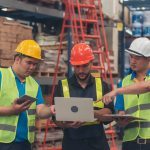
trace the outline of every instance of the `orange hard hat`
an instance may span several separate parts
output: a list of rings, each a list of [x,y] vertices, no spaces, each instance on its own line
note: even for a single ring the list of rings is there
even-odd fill
[[[25,55],[31,57],[38,59],[41,59],[41,49],[38,43],[33,40],[25,40],[21,42],[17,47],[15,51],[17,52]]]
[[[81,65],[89,63],[90,61],[94,59],[94,56],[92,50],[90,46],[84,43],[77,43],[79,44],[75,44],[72,49],[71,51],[71,55],[70,62],[72,65]]]

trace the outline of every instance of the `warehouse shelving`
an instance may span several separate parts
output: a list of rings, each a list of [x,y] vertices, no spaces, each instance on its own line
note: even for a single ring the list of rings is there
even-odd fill
[[[0,14],[2,16],[9,17],[17,19],[33,21],[35,20],[52,19],[62,19],[63,17],[63,11],[58,9],[50,8],[44,6],[36,5],[36,2],[35,4],[31,4],[23,1],[13,0],[0,0],[0,5],[1,9]],[[8,11],[2,11],[2,8],[9,8]]]
[[[125,48],[129,46],[129,42],[127,42],[133,40],[134,38],[136,38],[131,35],[129,35],[127,31],[130,31],[131,33],[131,27],[129,26],[130,22],[126,23],[126,18],[127,16],[130,21],[130,17],[129,13],[126,17],[126,9],[128,9],[130,14],[130,11],[138,10],[139,11],[145,11],[145,10],[149,11],[150,9],[150,1],[148,0],[141,0],[143,1],[137,0],[120,0],[120,2],[122,5],[122,16],[123,30],[120,34],[120,38],[118,39],[120,39],[119,43],[120,43],[119,61],[120,67],[119,65],[120,76],[122,79],[125,75]],[[127,41],[127,38],[129,40]]]
[[[51,21],[55,22],[59,21],[63,19],[63,15],[64,11],[59,9],[51,8],[47,7],[49,6],[44,6],[40,5],[37,3],[29,3],[25,1],[13,0],[0,0],[0,16],[13,18],[13,19],[21,21],[29,22],[28,24],[33,22],[37,22],[42,23]],[[41,76],[43,77],[37,77],[35,78],[41,86],[42,85],[52,85],[52,78],[54,77]],[[63,79],[60,77],[57,78],[57,83],[59,79]]]

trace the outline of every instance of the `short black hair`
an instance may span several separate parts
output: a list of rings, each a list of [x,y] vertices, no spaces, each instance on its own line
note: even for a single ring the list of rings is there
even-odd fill
[[[21,53],[16,53],[14,56],[14,61],[16,57],[24,58],[27,57],[32,58],[32,57],[25,55]]]

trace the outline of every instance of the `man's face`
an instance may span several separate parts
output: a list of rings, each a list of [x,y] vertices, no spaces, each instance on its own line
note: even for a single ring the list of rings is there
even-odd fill
[[[92,63],[92,62],[89,63],[81,65],[77,65],[73,66],[74,68],[74,72],[77,78],[82,81],[86,80],[90,74]]]
[[[149,58],[148,58],[141,56],[135,56],[137,55],[130,54],[130,66],[133,71],[139,72],[144,70],[147,69],[147,68],[149,64]]]
[[[22,77],[28,77],[29,76],[34,72],[38,65],[39,64],[39,60],[38,60],[34,58],[25,57],[23,58],[18,57],[15,61],[16,61],[18,67],[19,73]]]

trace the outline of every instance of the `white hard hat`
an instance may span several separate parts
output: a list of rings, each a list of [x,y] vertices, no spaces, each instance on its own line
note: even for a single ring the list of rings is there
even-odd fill
[[[140,38],[136,38],[131,44],[129,48],[124,51],[128,52],[129,54],[133,54],[139,56],[150,57],[150,40],[148,38],[142,37]]]

